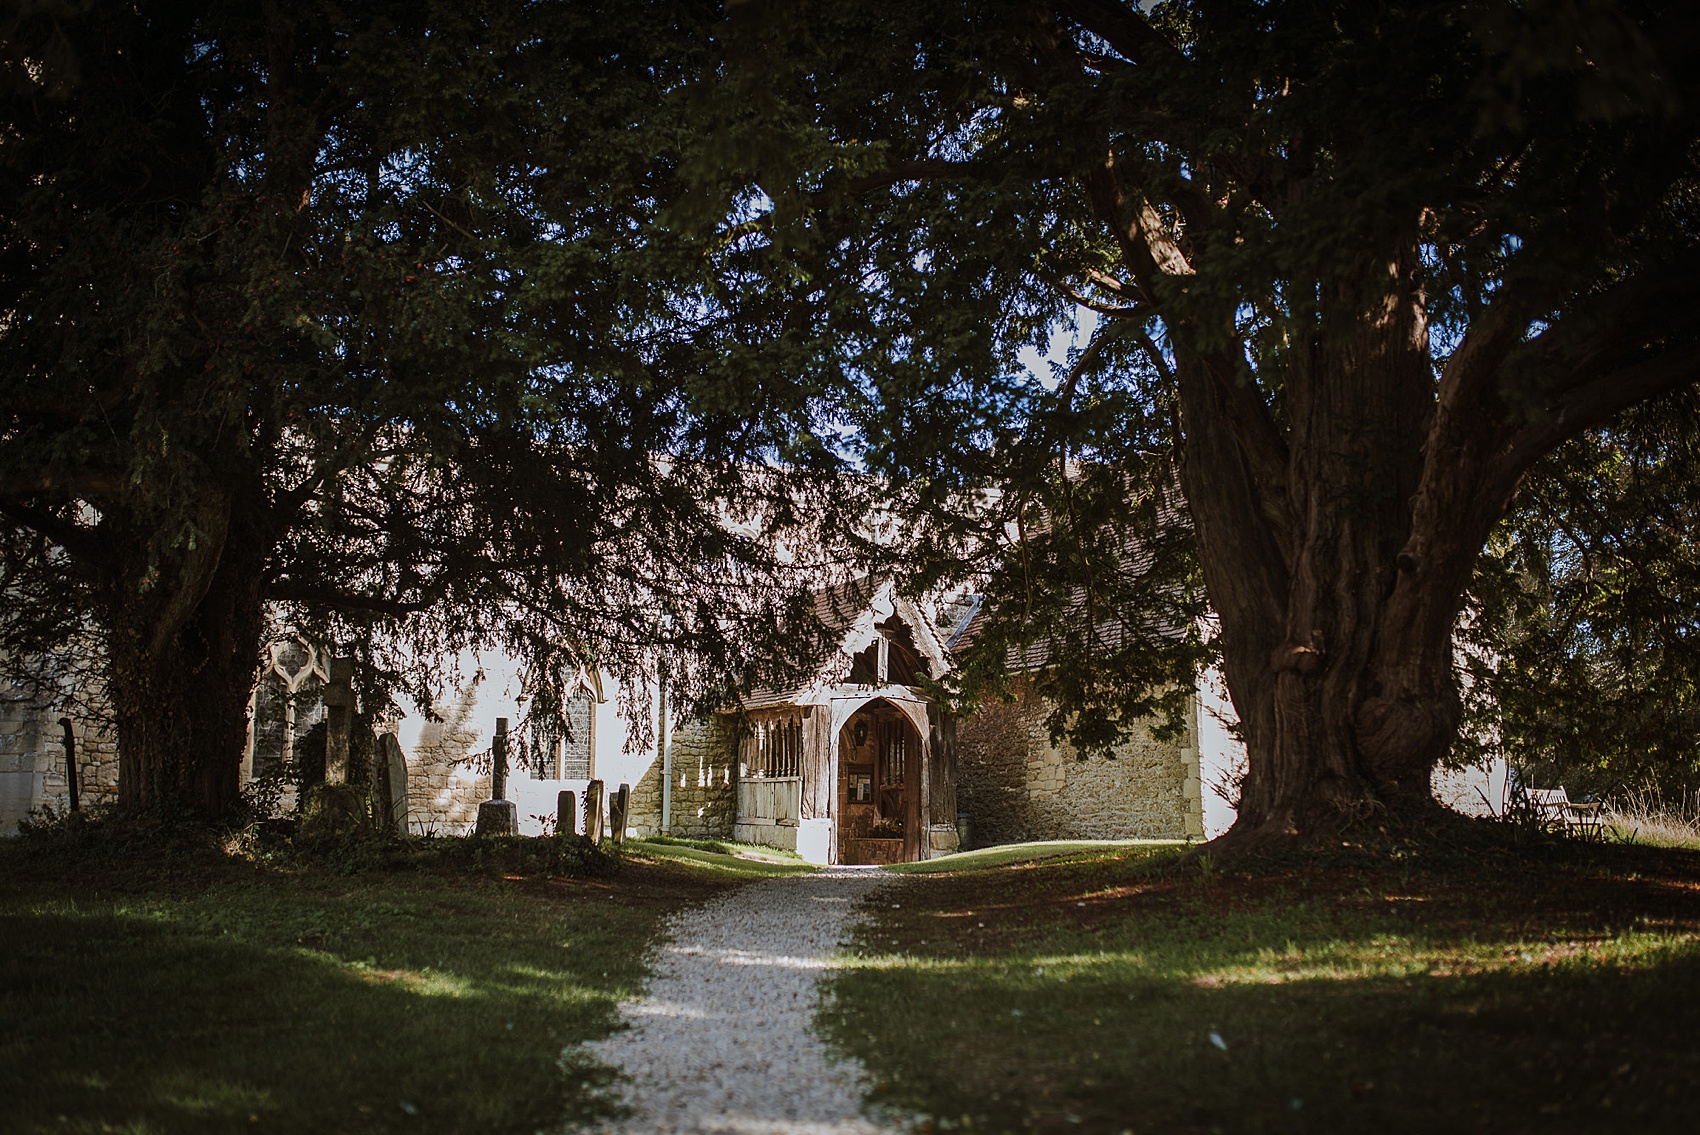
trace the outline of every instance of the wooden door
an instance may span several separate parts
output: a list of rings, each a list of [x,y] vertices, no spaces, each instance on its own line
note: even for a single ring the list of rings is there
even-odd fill
[[[905,862],[917,862],[921,857],[922,841],[927,838],[926,815],[922,805],[922,747],[919,734],[905,715],[899,723],[904,733],[908,756],[905,772],[905,792],[906,800],[904,858]]]

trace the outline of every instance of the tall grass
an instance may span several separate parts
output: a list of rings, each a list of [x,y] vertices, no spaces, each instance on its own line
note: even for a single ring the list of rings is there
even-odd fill
[[[1690,793],[1685,790],[1673,800],[1657,789],[1650,788],[1626,791],[1607,802],[1606,821],[1619,839],[1662,846],[1700,849],[1700,793]]]

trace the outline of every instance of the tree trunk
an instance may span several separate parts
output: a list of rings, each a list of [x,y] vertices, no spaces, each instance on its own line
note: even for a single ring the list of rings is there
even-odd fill
[[[127,563],[109,582],[110,629],[108,690],[117,721],[120,808],[216,820],[230,814],[240,802],[239,772],[247,733],[247,713],[264,627],[261,583],[264,549],[251,514],[244,515],[225,492],[207,490],[196,512],[196,545],[175,557],[171,572],[143,563]]]
[[[1454,739],[1460,712],[1451,666],[1451,633],[1474,556],[1459,548],[1441,571],[1407,571],[1414,499],[1424,471],[1424,441],[1434,411],[1423,302],[1407,258],[1394,258],[1387,298],[1371,306],[1338,294],[1285,378],[1287,428],[1282,436],[1256,415],[1268,413],[1220,362],[1203,357],[1179,359],[1185,490],[1193,514],[1206,586],[1220,618],[1226,682],[1242,722],[1250,761],[1232,841],[1327,837],[1368,819],[1401,827],[1434,820],[1429,774]]]

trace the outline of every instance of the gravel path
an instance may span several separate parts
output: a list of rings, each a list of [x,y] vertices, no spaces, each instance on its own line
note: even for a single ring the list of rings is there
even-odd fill
[[[668,928],[673,940],[659,951],[646,997],[621,1007],[629,1029],[587,1046],[592,1054],[630,1077],[621,1094],[635,1114],[622,1123],[597,1130],[630,1135],[885,1135],[895,1131],[861,1115],[860,1065],[829,1062],[823,1043],[809,1030],[819,994],[817,984],[848,928],[854,905],[884,881],[876,871],[828,870],[813,874],[774,878],[740,888],[706,906],[675,917]]]

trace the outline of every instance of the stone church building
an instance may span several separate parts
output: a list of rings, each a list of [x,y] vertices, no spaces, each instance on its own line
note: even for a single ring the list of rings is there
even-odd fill
[[[568,693],[567,734],[529,747],[506,783],[524,833],[550,829],[560,789],[582,793],[591,779],[631,786],[630,834],[745,840],[794,850],[813,863],[874,863],[922,859],[957,849],[961,831],[980,845],[1025,840],[1205,837],[1206,771],[1231,758],[1215,750],[1201,755],[1199,710],[1180,739],[1160,743],[1142,731],[1124,742],[1113,757],[1080,758],[1066,744],[1053,746],[1043,722],[1047,708],[1018,676],[1013,703],[988,705],[960,721],[928,693],[928,683],[944,679],[979,607],[972,594],[922,604],[868,581],[819,597],[819,612],[839,645],[821,669],[795,689],[755,691],[705,721],[662,721],[660,699],[650,698],[648,730],[634,731],[618,711],[610,677],[582,671]],[[468,655],[459,661],[464,683],[437,699],[432,715],[410,712],[384,729],[405,765],[406,826],[415,833],[469,832],[491,787],[486,761],[497,719],[525,721],[524,673],[510,658]],[[288,637],[271,645],[255,691],[244,781],[265,784],[321,725],[336,665],[306,642]],[[54,706],[0,693],[0,832],[10,832],[32,808],[64,806],[68,798],[62,732]],[[117,781],[112,739],[74,721],[82,801],[110,799]],[[280,785],[284,805],[293,801],[292,786]]]

